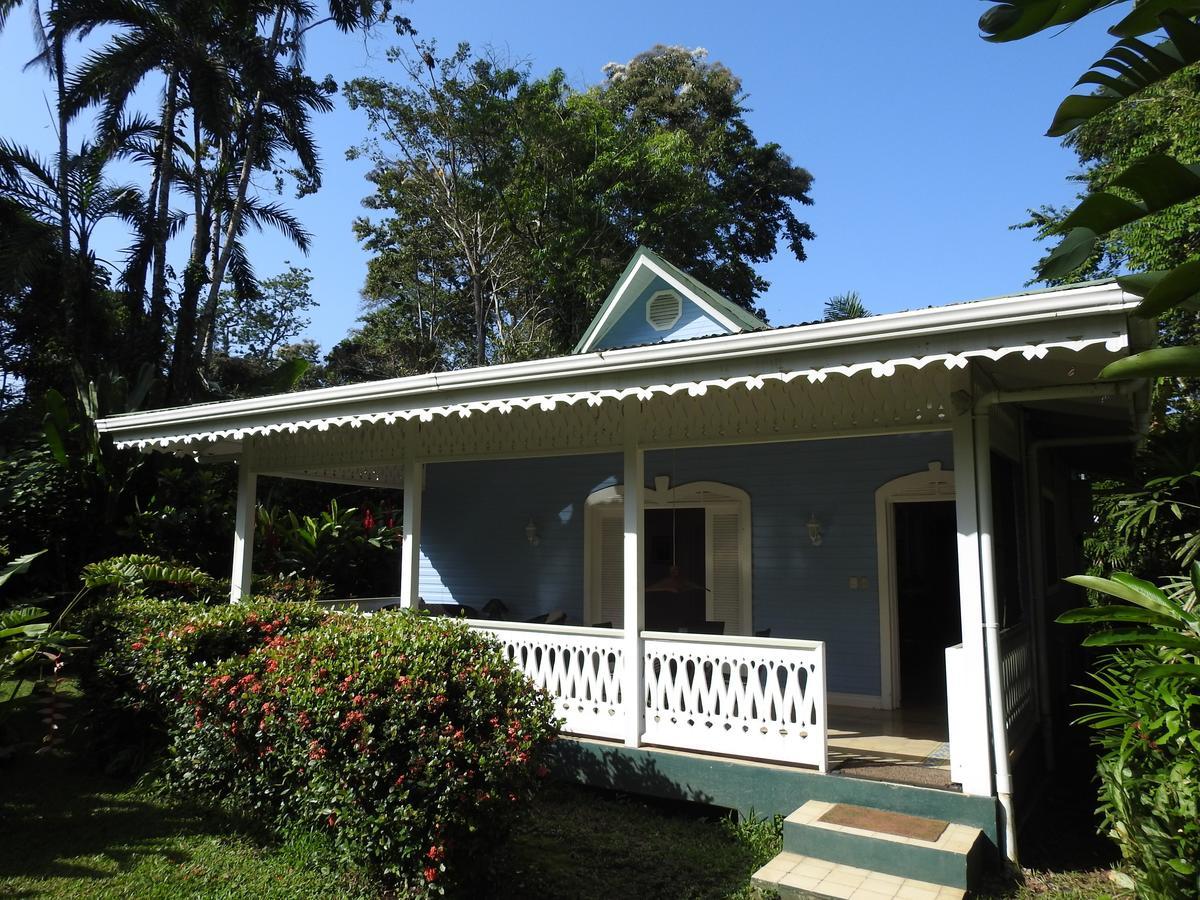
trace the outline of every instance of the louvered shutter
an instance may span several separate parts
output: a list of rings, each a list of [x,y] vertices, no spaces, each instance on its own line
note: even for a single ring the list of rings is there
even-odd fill
[[[614,628],[621,628],[623,621],[624,601],[623,556],[624,530],[623,515],[609,515],[597,516],[599,533],[598,588],[598,601],[596,605],[600,622],[611,622]]]
[[[740,550],[740,514],[736,511],[713,511],[712,518],[711,568],[712,574],[712,613],[711,618],[725,623],[724,634],[739,634],[742,629],[742,586]]]

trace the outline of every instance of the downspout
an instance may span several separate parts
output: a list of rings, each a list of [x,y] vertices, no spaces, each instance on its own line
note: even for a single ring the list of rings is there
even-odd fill
[[[987,442],[975,441],[975,474],[977,498],[985,666],[996,795],[1003,811],[1005,854],[1014,866],[1018,864],[1016,825],[1012,797],[1012,777],[1005,717],[996,594],[997,588],[994,567],[990,453],[990,437]],[[990,391],[976,398],[971,406],[974,419],[988,416],[992,406],[1000,404],[1075,399],[1108,398],[1131,393],[1135,385],[1129,382],[1054,386],[1012,391]]]

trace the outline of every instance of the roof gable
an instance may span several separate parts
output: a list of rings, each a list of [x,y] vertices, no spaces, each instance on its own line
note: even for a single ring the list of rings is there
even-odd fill
[[[766,323],[685,273],[648,249],[641,246],[635,253],[573,351],[577,354],[597,350],[740,333],[767,328]],[[679,299],[673,311],[666,297],[668,293]],[[654,307],[647,305],[657,298]]]

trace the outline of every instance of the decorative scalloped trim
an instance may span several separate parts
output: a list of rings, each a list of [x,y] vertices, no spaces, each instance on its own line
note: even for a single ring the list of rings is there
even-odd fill
[[[326,431],[344,426],[358,428],[365,424],[394,424],[398,421],[432,422],[435,417],[469,417],[475,413],[510,413],[514,408],[552,411],[560,405],[572,406],[581,402],[596,408],[607,400],[619,401],[632,397],[645,402],[656,395],[670,396],[683,391],[693,397],[703,396],[712,388],[728,390],[740,385],[751,391],[761,389],[768,380],[786,384],[803,377],[810,383],[823,383],[831,373],[850,377],[867,371],[875,378],[892,377],[901,366],[918,370],[940,362],[949,370],[965,368],[971,358],[983,358],[995,361],[1017,353],[1028,360],[1044,358],[1051,350],[1064,349],[1076,352],[1101,344],[1108,352],[1117,353],[1128,348],[1128,336],[1120,336],[935,354],[886,360],[690,382],[665,383],[616,389],[605,389],[449,404],[390,411],[325,417],[293,422],[196,432],[149,439],[115,440],[116,447],[144,450],[169,450],[204,442],[208,443],[281,433],[295,434],[302,430]]]

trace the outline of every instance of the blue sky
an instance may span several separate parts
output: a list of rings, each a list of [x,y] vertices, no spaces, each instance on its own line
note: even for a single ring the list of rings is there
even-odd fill
[[[1027,231],[1009,231],[1033,205],[1070,202],[1075,158],[1043,133],[1056,106],[1078,77],[1110,44],[1101,18],[1014,44],[992,46],[978,37],[975,21],[987,4],[954,0],[922,0],[918,3],[704,2],[511,3],[418,1],[402,7],[425,39],[435,38],[445,50],[461,40],[529,62],[537,75],[559,66],[578,87],[597,82],[606,61],[625,61],[658,42],[703,48],[742,78],[752,126],[761,141],[775,141],[814,175],[813,205],[801,212],[817,233],[803,264],[782,253],[761,269],[772,285],[762,302],[775,325],[819,318],[826,297],[854,289],[876,313],[1020,291],[1041,251]],[[315,128],[325,161],[324,187],[318,195],[289,203],[315,237],[308,259],[272,233],[251,240],[252,259],[260,275],[281,271],[287,260],[311,267],[319,306],[308,333],[327,350],[356,322],[366,259],[349,229],[367,191],[364,162],[346,162],[343,152],[365,134],[364,120],[339,99],[337,111],[320,118]],[[53,152],[49,85],[39,72],[21,72],[34,47],[23,11],[16,12],[0,38],[0,135]],[[309,68],[316,77],[330,72],[340,82],[365,74],[398,78],[382,52],[397,39],[386,31],[368,40],[324,29],[309,44]],[[118,259],[115,235],[106,252]]]

